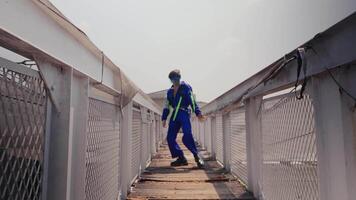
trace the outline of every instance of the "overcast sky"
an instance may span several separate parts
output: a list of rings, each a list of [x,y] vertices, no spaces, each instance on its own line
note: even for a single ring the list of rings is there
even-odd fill
[[[167,88],[170,84],[167,77],[170,70],[177,68],[181,69],[183,79],[192,85],[199,100],[209,101],[215,98],[314,36],[352,13],[356,11],[356,0],[191,0],[51,0],[55,5],[75,24],[87,33],[90,38],[107,55],[140,87],[146,92],[151,92]]]

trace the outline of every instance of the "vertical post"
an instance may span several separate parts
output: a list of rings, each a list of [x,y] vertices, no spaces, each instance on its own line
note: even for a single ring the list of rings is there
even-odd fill
[[[248,189],[254,193],[255,198],[260,198],[261,194],[260,182],[262,173],[261,174],[262,158],[262,133],[261,118],[261,114],[259,114],[260,109],[262,105],[262,96],[255,96],[257,97],[252,97],[246,100],[245,104],[246,106],[246,139],[247,157],[248,179]]]
[[[127,198],[127,194],[130,188],[131,168],[131,144],[132,124],[133,112],[132,107],[133,109],[133,102],[130,102],[129,104],[124,107],[122,111],[121,128],[121,140],[120,163],[121,163],[120,167],[121,173],[120,177],[121,177],[120,183],[121,187],[121,199],[125,199]]]
[[[73,70],[70,68],[60,68],[40,59],[36,59],[36,61],[46,84],[49,88],[50,95],[56,106],[52,106],[51,118],[50,116],[47,127],[50,127],[50,135],[46,136],[50,138],[49,143],[49,149],[46,164],[48,168],[46,170],[48,174],[45,175],[47,183],[46,190],[47,199],[60,200],[69,199],[70,192],[68,191],[69,177],[71,166],[69,158],[69,143],[72,132],[71,97],[71,90]],[[47,129],[46,133],[49,133]]]
[[[223,143],[224,159],[223,157],[225,169],[228,171],[231,171],[230,160],[231,162],[231,126],[230,113],[228,113],[223,115]]]
[[[216,120],[215,116],[212,116],[211,119],[211,124],[210,122],[211,128],[212,144],[212,151],[211,153],[212,159],[216,160]]]
[[[88,120],[89,98],[89,79],[86,77],[73,76],[72,79],[71,96],[71,100],[72,134],[70,139],[69,152],[68,154],[71,161],[71,172],[68,177],[71,179],[69,187],[70,195],[70,199],[81,200],[85,200],[85,187],[86,165],[86,157],[87,135]]]
[[[355,142],[355,122],[353,118],[355,102],[348,96],[344,93],[340,91],[338,86],[334,81],[329,74],[325,73],[312,78],[312,97],[315,110],[318,165],[319,176],[320,198],[324,200],[339,199],[352,200],[356,195],[355,187],[356,183]],[[356,70],[342,68],[338,73],[333,72],[338,82],[355,95],[356,91],[355,87],[356,83]]]
[[[76,199],[80,200],[85,198],[85,160],[88,108],[89,104],[88,99],[89,81],[87,77],[74,75],[72,68],[60,68],[38,58],[37,62],[43,78],[49,88],[50,95],[53,102],[49,102],[49,104],[54,102],[56,106],[49,105],[48,108],[49,109],[47,119],[46,132],[45,173],[44,178],[46,186],[44,186],[44,199]]]

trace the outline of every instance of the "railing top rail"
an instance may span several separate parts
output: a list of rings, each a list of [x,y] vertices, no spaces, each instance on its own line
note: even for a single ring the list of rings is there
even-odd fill
[[[306,64],[306,73],[301,72],[300,80],[335,68],[356,61],[356,55],[354,49],[354,45],[356,42],[356,13],[353,13],[348,17],[333,26],[325,31],[316,35],[313,39],[300,46],[305,49],[304,59],[303,60]],[[297,57],[298,48],[288,54],[249,78],[204,106],[202,109],[204,113],[209,114],[225,109],[233,104],[237,103],[246,98],[271,93],[277,90],[284,89],[293,85],[298,79],[297,75],[298,67]],[[294,57],[296,59],[290,59]]]

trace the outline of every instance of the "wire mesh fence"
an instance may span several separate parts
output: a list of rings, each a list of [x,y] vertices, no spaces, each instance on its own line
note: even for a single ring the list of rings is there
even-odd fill
[[[120,164],[119,165],[120,155],[120,123],[117,106],[95,99],[89,99],[89,112],[87,140],[86,161],[85,193],[87,200],[95,200],[99,199],[104,200],[116,200],[119,196]]]
[[[311,98],[306,94],[302,100],[296,99],[294,95],[287,94],[267,99],[263,101],[261,113],[262,115],[262,146],[263,150],[262,155],[263,159],[262,164],[262,191],[265,199],[278,200],[319,199],[316,146],[314,118],[314,112]]]
[[[141,159],[141,144],[142,124],[142,119],[141,114],[139,109],[134,109],[133,112],[132,128],[131,143],[131,179],[135,178],[139,172],[140,163]]]
[[[230,115],[231,123],[231,171],[236,175],[246,184],[247,184],[247,162],[246,139],[246,133],[245,112],[245,108],[243,107],[239,107],[241,108],[231,111]]]
[[[19,72],[13,71],[4,66],[0,66],[0,164],[0,199],[16,200],[25,199],[40,199],[43,179],[44,147],[46,108],[47,96],[43,80],[39,77],[37,72],[30,69]],[[23,73],[30,70],[30,74]]]
[[[224,161],[224,155],[223,138],[223,118],[221,114],[218,114],[215,118],[215,125],[216,143],[215,148],[216,158],[219,162],[223,163]]]

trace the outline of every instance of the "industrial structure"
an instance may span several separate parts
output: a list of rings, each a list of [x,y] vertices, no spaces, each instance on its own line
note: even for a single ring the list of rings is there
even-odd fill
[[[0,2],[0,46],[27,59],[22,62],[15,62],[8,58],[0,57],[0,199],[101,200],[125,199],[135,188],[135,183],[147,174],[146,169],[154,158],[159,163],[164,157],[157,156],[163,151],[166,132],[161,123],[161,107],[142,91],[99,49],[89,40],[85,33],[72,24],[66,17],[47,0],[12,0]],[[214,162],[214,173],[220,173],[223,179],[207,175],[212,172],[201,170],[178,170],[174,173],[205,173],[203,181],[218,194],[209,198],[218,198],[221,185],[215,182],[226,182],[227,191],[234,189],[228,185],[232,179],[226,176],[235,177],[239,183],[237,187],[244,186],[244,192],[250,191],[255,199],[292,199],[353,200],[356,195],[356,48],[356,12],[295,49],[251,77],[202,107],[203,113],[209,118],[203,123],[192,117],[193,133],[207,159]],[[166,167],[159,165],[153,170],[164,175]],[[181,198],[173,186],[169,198]],[[152,199],[169,197],[151,195],[136,197]],[[251,197],[229,196],[225,198],[253,199]],[[161,176],[161,182],[170,181]],[[192,198],[199,198],[199,191]]]

